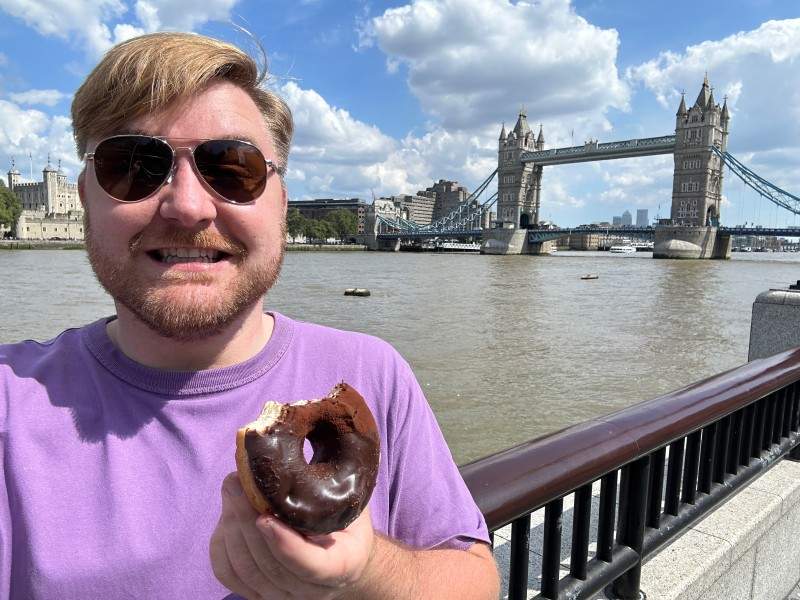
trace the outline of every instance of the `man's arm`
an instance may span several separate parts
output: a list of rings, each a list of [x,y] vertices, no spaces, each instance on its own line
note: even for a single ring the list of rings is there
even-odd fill
[[[492,556],[485,544],[475,544],[468,550],[415,550],[375,533],[367,510],[345,530],[322,536],[304,537],[276,519],[257,514],[243,494],[237,476],[228,476],[223,485],[223,512],[211,540],[210,553],[214,573],[225,586],[250,600],[289,598],[322,600],[421,599],[426,598],[492,600],[498,597],[498,575]]]

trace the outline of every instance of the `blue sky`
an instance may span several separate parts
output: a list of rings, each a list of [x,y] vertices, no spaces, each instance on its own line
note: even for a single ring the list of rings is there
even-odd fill
[[[251,42],[230,24],[245,26],[257,36],[270,54],[271,86],[288,100],[298,125],[287,178],[291,198],[344,197],[414,193],[441,178],[454,179],[473,189],[496,167],[497,138],[502,121],[511,127],[522,105],[532,125],[543,124],[547,148],[581,143],[590,137],[604,141],[672,134],[681,89],[692,103],[707,71],[719,102],[726,94],[732,115],[728,150],[769,180],[800,196],[800,4],[794,0],[707,1],[551,0],[512,2],[505,0],[419,0],[388,2],[349,0],[94,0],[0,0],[0,164],[5,172],[13,156],[24,175],[39,178],[49,153],[73,179],[81,167],[72,144],[69,115],[70,97],[103,52],[115,42],[145,32],[170,29],[197,31],[247,46]],[[547,168],[543,176],[542,215],[566,226],[608,219],[626,209],[648,208],[651,217],[668,215],[672,180],[671,156],[663,156]],[[725,177],[723,223],[798,224],[796,216],[767,204],[729,174]]]

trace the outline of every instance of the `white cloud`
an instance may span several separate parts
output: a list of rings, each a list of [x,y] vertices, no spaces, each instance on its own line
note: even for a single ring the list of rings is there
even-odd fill
[[[16,103],[26,105],[35,105],[54,106],[61,101],[69,97],[69,95],[54,89],[46,89],[38,90],[34,89],[23,92],[9,94],[9,98]]]
[[[42,35],[57,37],[85,45],[89,54],[95,58],[110,48],[113,44],[143,33],[164,30],[191,30],[211,20],[225,20],[229,18],[231,9],[238,0],[209,0],[199,3],[194,0],[137,0],[133,5],[122,0],[95,0],[88,2],[81,0],[0,0],[0,9],[21,20]]]
[[[15,159],[17,167],[28,179],[32,168],[34,180],[41,180],[41,171],[47,163],[48,154],[53,165],[61,160],[64,171],[74,180],[82,166],[76,154],[70,119],[64,116],[49,116],[39,110],[22,108],[17,104],[4,100],[0,100],[0,154],[0,159],[6,165],[10,165],[11,159]]]
[[[544,120],[582,115],[601,126],[608,107],[627,109],[628,88],[618,75],[615,63],[619,36],[615,30],[597,28],[576,14],[568,0],[545,0],[535,3],[520,2],[512,4],[509,0],[415,0],[410,4],[388,10],[358,28],[360,49],[375,43],[388,55],[387,68],[391,73],[400,62],[408,68],[408,85],[426,111],[447,128],[474,129],[509,118],[523,104],[531,115]]]

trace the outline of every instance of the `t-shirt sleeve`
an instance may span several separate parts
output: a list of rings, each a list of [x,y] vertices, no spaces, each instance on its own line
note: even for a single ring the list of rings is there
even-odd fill
[[[416,379],[407,363],[400,358],[397,368],[396,392],[391,405],[392,425],[390,433],[389,535],[418,548],[467,548],[477,540],[488,542],[488,534],[485,522],[458,470],[432,411]]]

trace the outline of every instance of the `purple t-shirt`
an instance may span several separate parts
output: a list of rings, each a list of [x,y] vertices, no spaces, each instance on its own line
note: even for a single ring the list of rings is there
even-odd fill
[[[365,396],[381,432],[381,464],[370,507],[374,529],[418,548],[466,547],[474,540],[488,540],[485,524],[459,474],[432,413],[408,364],[388,344],[374,337],[303,323],[276,313],[273,337],[257,356],[236,366],[199,372],[168,372],[145,367],[125,357],[106,336],[106,318],[83,328],[68,330],[48,343],[27,342],[0,347],[0,455],[6,484],[0,490],[0,599],[175,598],[221,599],[229,593],[213,576],[208,556],[209,539],[221,512],[220,486],[225,475],[235,470],[235,431],[256,417],[267,400],[285,402],[322,397],[337,383],[345,380]]]

